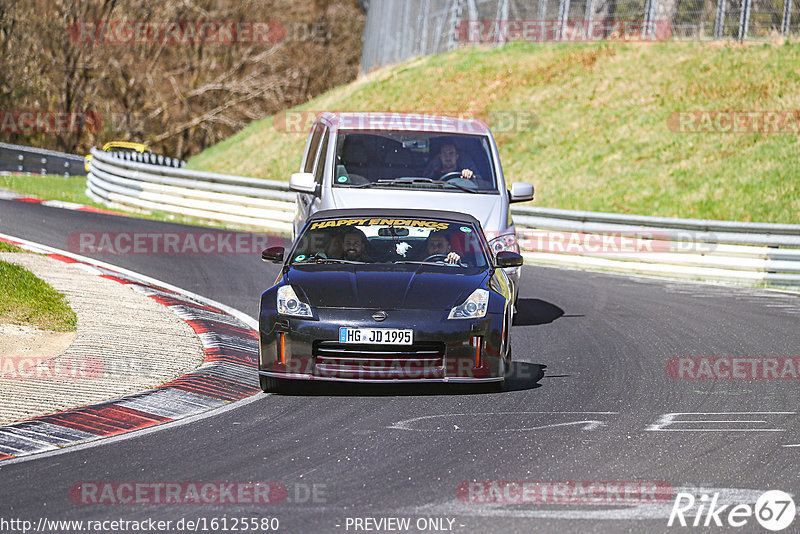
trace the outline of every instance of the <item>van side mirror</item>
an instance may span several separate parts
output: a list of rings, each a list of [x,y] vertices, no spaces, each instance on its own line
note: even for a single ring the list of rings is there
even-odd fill
[[[314,194],[314,195],[318,194],[316,182],[312,173],[302,172],[294,173],[290,176],[289,187],[292,191],[303,193]]]
[[[284,259],[284,247],[277,246],[268,248],[262,251],[261,255],[262,261],[265,261],[275,263],[282,263]]]
[[[520,182],[514,182],[509,193],[509,203],[523,202],[533,200],[534,196],[534,186],[531,184]]]

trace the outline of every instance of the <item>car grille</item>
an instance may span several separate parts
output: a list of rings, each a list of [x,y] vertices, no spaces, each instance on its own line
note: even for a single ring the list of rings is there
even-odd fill
[[[328,341],[314,344],[315,375],[326,377],[386,380],[403,379],[440,378],[444,376],[444,343],[418,343],[411,345],[373,345],[345,344]]]

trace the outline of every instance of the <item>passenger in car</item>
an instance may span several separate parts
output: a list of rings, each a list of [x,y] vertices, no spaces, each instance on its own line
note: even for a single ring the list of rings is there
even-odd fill
[[[343,242],[343,235],[340,233],[335,233],[331,239],[326,249],[326,253],[327,257],[332,258],[342,258],[344,253]]]
[[[368,243],[367,239],[363,232],[353,227],[343,234],[342,242],[343,248],[343,259],[351,261],[356,261],[371,262],[372,260],[367,253]]]

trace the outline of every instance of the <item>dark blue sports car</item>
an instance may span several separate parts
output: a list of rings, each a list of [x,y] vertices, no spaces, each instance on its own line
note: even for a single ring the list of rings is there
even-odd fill
[[[444,211],[360,209],[319,211],[310,218],[287,256],[282,246],[263,250],[262,259],[284,265],[275,285],[262,294],[259,320],[260,330],[259,372],[261,388],[266,392],[278,391],[287,379],[371,382],[446,382],[485,383],[489,388],[500,389],[510,363],[509,330],[513,317],[512,289],[504,268],[522,265],[522,256],[505,250],[493,255],[478,221],[470,215]]]

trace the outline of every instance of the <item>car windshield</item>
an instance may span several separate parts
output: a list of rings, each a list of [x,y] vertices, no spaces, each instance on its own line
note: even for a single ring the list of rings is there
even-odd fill
[[[436,219],[351,218],[321,220],[312,222],[301,235],[293,249],[290,264],[338,263],[357,264],[420,264],[458,268],[484,267],[488,265],[485,245],[479,236],[481,231],[472,224]]]
[[[432,189],[468,193],[498,194],[496,175],[492,160],[488,137],[483,135],[451,134],[424,132],[379,132],[343,131],[337,138],[335,171],[333,187]]]

